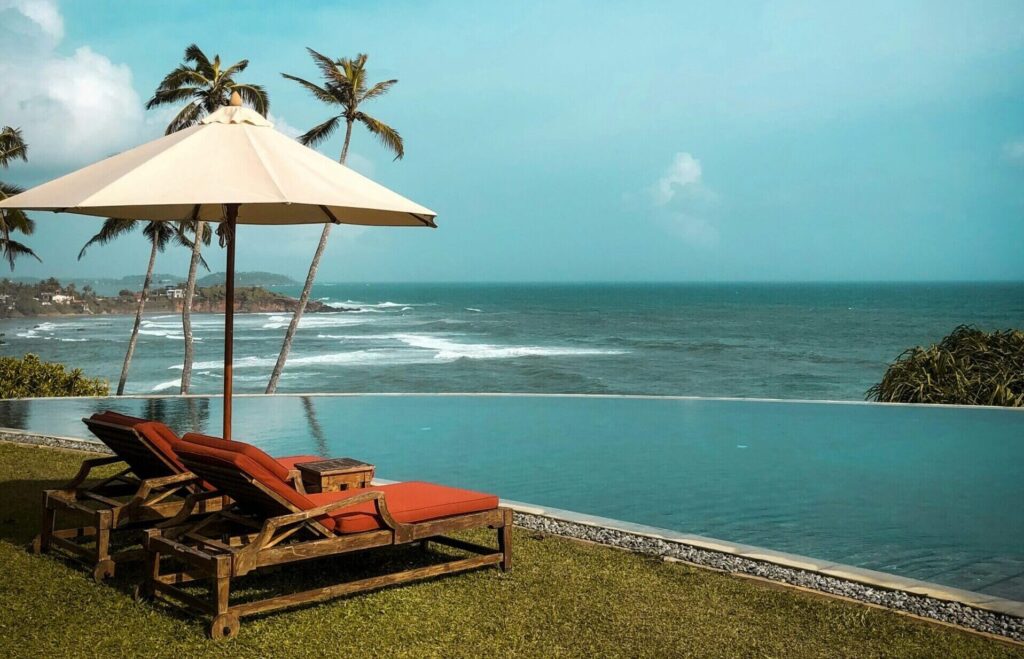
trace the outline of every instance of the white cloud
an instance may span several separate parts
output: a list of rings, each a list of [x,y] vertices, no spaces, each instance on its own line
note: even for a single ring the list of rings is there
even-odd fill
[[[1003,147],[1003,152],[1005,157],[1010,160],[1019,163],[1024,163],[1024,137],[1007,143]]]
[[[676,195],[680,191],[688,187],[697,188],[701,185],[702,169],[700,162],[689,153],[685,152],[677,152],[672,163],[652,188],[652,193],[655,203],[660,206],[668,204]]]
[[[696,247],[713,248],[719,243],[719,228],[713,212],[718,199],[716,194],[703,184],[703,170],[700,161],[688,152],[677,152],[672,161],[659,179],[647,189],[653,209],[653,217],[667,232]]]
[[[143,133],[144,116],[141,100],[132,85],[132,72],[126,64],[117,64],[85,45],[69,56],[59,53],[57,48],[63,36],[63,20],[53,0],[0,0],[0,77],[5,83],[4,93],[0,95],[0,122],[21,128],[29,147],[30,163],[48,165],[77,165],[110,155],[139,141]]]

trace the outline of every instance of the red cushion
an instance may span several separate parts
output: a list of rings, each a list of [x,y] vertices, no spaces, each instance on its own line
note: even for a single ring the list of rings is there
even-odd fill
[[[296,490],[275,472],[267,468],[267,464],[274,464],[275,470],[288,472],[267,455],[265,460],[253,460],[248,451],[234,450],[225,450],[222,445],[237,443],[220,440],[221,446],[212,446],[191,441],[195,434],[189,433],[182,438],[176,448],[178,454],[188,462],[206,463],[239,471],[246,475],[283,499],[297,510],[305,510],[313,507],[312,502]],[[240,501],[255,502],[262,495],[249,496],[256,493],[235,492],[231,486],[224,487],[212,477],[213,484]],[[267,510],[270,515],[281,514],[282,510]],[[279,504],[276,504],[275,508],[285,508]]]
[[[450,516],[490,510],[498,507],[498,498],[494,495],[424,482],[412,481],[367,488],[307,495],[308,499],[318,507],[370,491],[384,492],[388,510],[396,521],[403,523],[416,523]],[[331,515],[335,523],[335,528],[342,533],[356,533],[385,528],[376,514],[375,504],[371,501],[342,509]]]
[[[180,441],[175,433],[163,423],[155,421],[149,421],[135,426],[135,431],[139,434],[157,451],[169,462],[175,466],[180,473],[188,471],[181,462],[175,451],[174,446]]]
[[[293,469],[296,462],[311,462],[321,460],[320,456],[292,456],[288,458],[275,459],[260,449],[250,444],[234,440],[230,441],[215,437],[198,433],[186,433],[181,440],[217,449],[241,453],[258,463],[282,480],[289,480],[289,470]]]
[[[148,422],[152,420],[125,415],[111,410],[106,410],[101,412],[93,414],[91,418],[93,420],[118,425],[133,427],[139,424]]]

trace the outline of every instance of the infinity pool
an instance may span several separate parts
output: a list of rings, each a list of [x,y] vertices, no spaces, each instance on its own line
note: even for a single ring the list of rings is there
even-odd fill
[[[352,456],[376,464],[378,477],[397,480],[422,479],[494,492],[505,498],[587,513],[824,559],[1024,601],[1024,411],[1004,409],[699,399],[536,396],[326,395],[235,398],[235,437],[258,444],[273,454],[317,453],[327,456]],[[55,435],[89,437],[79,418],[105,408],[163,420],[181,433],[192,428],[218,433],[222,403],[218,398],[0,400],[0,425]]]

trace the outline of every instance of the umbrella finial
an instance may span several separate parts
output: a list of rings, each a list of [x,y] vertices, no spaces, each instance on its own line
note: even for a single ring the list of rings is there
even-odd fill
[[[229,105],[237,107],[242,106],[242,99],[240,95],[237,91],[232,91],[230,99]]]

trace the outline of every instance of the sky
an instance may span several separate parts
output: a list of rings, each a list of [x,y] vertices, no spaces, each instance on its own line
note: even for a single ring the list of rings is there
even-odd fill
[[[191,42],[229,62],[251,60],[241,80],[267,86],[275,127],[294,136],[331,116],[329,110],[279,73],[317,79],[305,46],[335,57],[368,53],[371,80],[398,78],[396,87],[364,109],[399,130],[405,139],[406,157],[397,162],[363,130],[355,132],[349,166],[437,212],[438,230],[336,227],[321,266],[319,281],[795,281],[1024,279],[1024,2],[818,2],[434,2],[345,3],[135,2],[0,0],[0,124],[22,128],[31,159],[0,171],[0,179],[29,187],[160,135],[173,111],[144,111],[144,103]],[[15,275],[108,277],[143,273],[148,252],[140,234],[75,258],[102,220],[81,216],[36,213],[37,232],[26,240],[45,261],[20,260]],[[239,227],[238,270],[271,270],[303,279],[320,230],[315,227]],[[157,272],[185,273],[188,255],[179,248],[159,257]],[[223,270],[223,252],[214,246],[207,257],[213,270]],[[336,159],[342,146],[340,134],[320,149]]]

